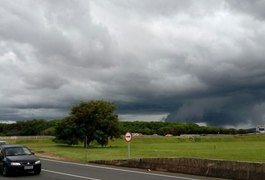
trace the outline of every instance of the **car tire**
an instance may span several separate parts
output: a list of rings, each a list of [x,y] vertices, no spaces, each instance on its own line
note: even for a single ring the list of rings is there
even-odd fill
[[[8,176],[9,174],[9,173],[8,169],[6,165],[3,166],[3,171],[2,172],[3,176]]]

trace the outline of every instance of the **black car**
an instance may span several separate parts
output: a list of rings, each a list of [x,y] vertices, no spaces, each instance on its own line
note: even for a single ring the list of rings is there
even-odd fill
[[[0,146],[0,172],[2,172],[3,176],[7,176],[17,172],[32,172],[35,174],[39,174],[41,171],[41,163],[40,159],[35,156],[26,146],[18,145],[4,145]]]
[[[0,147],[2,145],[6,145],[7,144],[6,141],[0,141]]]

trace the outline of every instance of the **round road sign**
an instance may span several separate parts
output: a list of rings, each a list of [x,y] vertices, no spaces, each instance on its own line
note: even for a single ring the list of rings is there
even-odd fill
[[[132,140],[132,133],[130,132],[126,132],[125,135],[125,139],[128,143],[129,142]]]

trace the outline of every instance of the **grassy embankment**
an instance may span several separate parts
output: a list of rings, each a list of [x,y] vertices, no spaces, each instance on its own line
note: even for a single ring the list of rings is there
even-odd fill
[[[197,137],[193,138],[187,137],[186,138],[180,137],[142,137],[134,138],[131,143],[131,158],[167,157],[191,157],[213,159],[235,160],[246,161],[265,162],[265,135],[246,135],[242,136],[227,136]],[[61,144],[57,144],[52,141],[52,138],[33,138],[29,139],[21,138],[15,139],[5,139],[10,143],[23,144],[28,146],[37,154],[42,154],[51,155],[64,158],[75,161],[83,162],[86,160],[117,159],[127,159],[127,143],[122,139],[118,139],[111,141],[107,147],[100,147],[99,145],[93,144],[88,148],[86,156],[86,151],[81,144],[77,146],[69,146]]]

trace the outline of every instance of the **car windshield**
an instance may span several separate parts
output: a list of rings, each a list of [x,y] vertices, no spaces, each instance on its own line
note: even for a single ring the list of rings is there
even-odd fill
[[[32,154],[28,148],[24,147],[9,147],[11,148],[6,148],[5,151],[6,156],[11,156],[24,155],[28,155]]]

